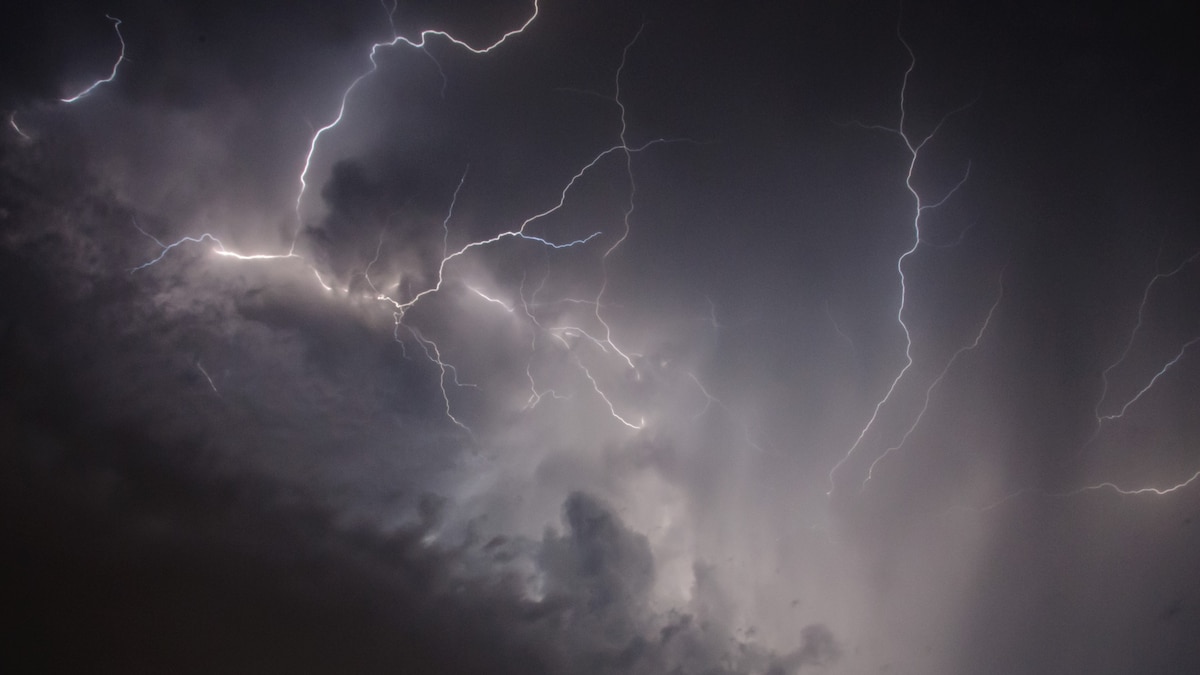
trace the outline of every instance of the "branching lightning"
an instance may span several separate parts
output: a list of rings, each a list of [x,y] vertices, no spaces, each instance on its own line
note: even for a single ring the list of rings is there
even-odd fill
[[[1169,359],[1127,400],[1115,412],[1107,413],[1100,412],[1109,394],[1110,374],[1130,356],[1139,334],[1144,325],[1146,312],[1153,290],[1158,283],[1177,275],[1200,257],[1200,251],[1196,251],[1170,270],[1154,274],[1143,289],[1136,316],[1136,320],[1118,357],[1101,372],[1101,391],[1093,410],[1095,424],[1092,433],[1080,449],[1082,451],[1096,441],[1106,423],[1123,418],[1132,406],[1144,397],[1168,371],[1177,365],[1191,347],[1200,342],[1200,335],[1183,343],[1174,356]],[[1020,496],[1030,494],[1050,498],[1068,498],[1095,491],[1110,490],[1126,496],[1147,495],[1164,496],[1187,487],[1200,478],[1199,470],[1184,481],[1165,488],[1150,486],[1134,488],[1124,488],[1111,481],[1088,485],[1067,491],[1053,492],[1032,488],[1025,488],[1010,493],[979,510],[984,511],[992,510]]]
[[[216,255],[244,261],[261,260],[274,260],[292,258],[300,259],[300,256],[290,252],[286,254],[243,254],[227,249],[217,237],[208,233],[204,233],[198,236],[186,236],[170,244],[165,244],[155,236],[149,233],[134,221],[134,226],[142,234],[156,243],[161,250],[158,256],[149,261],[134,267],[129,270],[131,274],[154,265],[161,261],[174,249],[182,245],[190,243],[199,244],[209,241],[215,244],[210,251]],[[328,289],[330,288],[324,282],[314,268],[319,282]]]
[[[126,44],[120,29],[121,20],[110,15],[106,15],[107,19],[113,22],[113,26],[120,44],[120,53],[113,65],[110,73],[107,77],[97,80],[85,89],[72,96],[59,99],[63,103],[74,103],[89,95],[101,85],[114,81],[121,63],[127,60],[126,55]]]
[[[620,97],[620,83],[630,50],[641,34],[641,28],[624,49],[615,77],[615,92],[613,98],[620,112],[618,143],[599,152],[570,178],[559,194],[558,200],[548,208],[525,219],[517,227],[480,240],[470,242],[451,252],[448,247],[449,225],[454,206],[453,201],[443,225],[443,253],[434,283],[404,303],[380,292],[377,298],[392,305],[397,326],[402,325],[406,313],[424,298],[442,291],[447,278],[447,266],[474,249],[485,247],[509,239],[525,240],[555,250],[581,246],[602,235],[598,230],[585,237],[565,242],[556,242],[527,233],[530,226],[564,208],[571,191],[586,174],[611,155],[623,158],[628,182],[628,199],[622,213],[621,232],[607,247],[601,257],[602,280],[594,300],[565,299],[570,302],[592,306],[595,319],[602,329],[602,336],[594,336],[578,326],[560,326],[544,327],[536,318],[521,290],[522,311],[536,331],[531,341],[531,352],[537,351],[537,332],[542,331],[555,338],[566,350],[571,348],[564,335],[581,337],[593,344],[604,354],[614,354],[638,377],[633,355],[617,346],[613,339],[612,328],[601,312],[608,282],[606,260],[626,240],[630,231],[630,220],[635,209],[636,184],[633,177],[632,156],[669,140],[660,138],[651,140],[638,146],[630,146],[627,137],[626,109]],[[572,361],[615,420],[633,430],[644,428],[645,418],[634,420],[618,412],[616,405],[587,365],[576,355],[572,355]],[[530,384],[530,396],[525,408],[533,408],[546,394],[556,399],[566,397],[552,389],[540,392],[530,363],[525,370]],[[435,344],[422,336],[419,341],[425,348],[426,355],[437,364],[444,378],[445,372],[455,372],[443,360]],[[489,303],[497,304],[510,314],[516,315],[516,306],[468,285],[468,290]],[[419,43],[403,40],[413,46],[423,46],[426,35],[443,33],[427,30]],[[443,395],[449,415],[450,404],[448,394],[443,386]],[[456,199],[466,177],[465,172],[454,195]],[[483,53],[501,44],[497,42],[487,49],[471,51]],[[385,42],[373,46],[372,54]],[[451,415],[457,425],[466,427]],[[506,34],[505,39],[518,31]],[[456,44],[464,44],[451,38]]]
[[[1117,413],[1102,416],[1098,419],[1105,421],[1117,419],[1124,416],[1128,409],[1153,387],[1156,382],[1169,370],[1176,365],[1190,347],[1200,341],[1200,336],[1197,336],[1184,344],[1176,354],[1158,371],[1149,380],[1136,394],[1125,403]]]
[[[1120,494],[1130,496],[1146,494],[1153,494],[1159,496],[1164,496],[1186,487],[1200,478],[1200,469],[1184,481],[1166,488],[1148,487],[1125,489],[1112,482],[1103,482],[1098,484],[1086,486],[1065,493],[1052,493],[1046,496],[1055,497],[1072,497],[1089,491],[1112,490]]]
[[[522,25],[503,34],[498,40],[484,47],[476,47],[444,31],[429,29],[421,32],[415,41],[401,35],[395,30],[394,15],[398,4],[394,2],[388,13],[389,25],[392,29],[392,38],[373,44],[369,53],[370,67],[352,81],[342,94],[337,112],[332,121],[316,130],[309,143],[309,147],[299,177],[300,187],[295,204],[297,220],[301,219],[302,204],[308,187],[307,176],[321,136],[339,125],[344,117],[349,97],[361,82],[377,71],[379,66],[376,57],[381,49],[402,44],[427,52],[425,48],[430,37],[438,36],[474,54],[486,54],[501,46],[510,38],[523,33],[537,18],[540,10],[538,0],[534,0],[532,12]],[[445,75],[435,58],[435,63],[444,80]],[[292,243],[292,253],[296,244],[296,237]]]
[[[302,244],[306,214],[310,220],[318,205],[309,188],[319,184],[322,159],[340,139],[338,129],[365,98],[373,75],[390,65],[385,53],[390,48],[406,57],[431,59],[441,79],[443,99],[450,79],[429,45],[461,49],[478,56],[492,54],[533,26],[541,11],[537,0],[519,25],[485,44],[472,44],[442,30],[422,30],[414,38],[402,35],[396,24],[397,0],[380,0],[387,18],[388,38],[378,41],[383,29],[362,40],[354,71],[330,90],[316,123],[295,144],[294,153],[286,165],[284,217],[294,229],[268,251],[234,250],[236,237],[216,229],[171,240],[133,223],[136,230],[155,245],[143,244],[153,257],[128,269],[140,278],[179,249],[191,249],[239,262],[287,263],[295,273],[312,276],[330,297],[347,297],[378,312],[385,332],[390,312],[392,336],[405,356],[423,356],[422,372],[431,384],[436,376],[441,401],[437,406],[451,424],[474,438],[478,424],[467,403],[492,382],[471,368],[451,338],[422,322],[431,306],[441,309],[435,296],[461,303],[462,310],[506,322],[518,341],[513,371],[519,392],[512,409],[534,416],[569,398],[590,406],[589,410],[622,435],[656,425],[655,410],[644,410],[637,402],[638,389],[659,381],[667,362],[647,368],[648,358],[637,352],[639,345],[613,329],[623,327],[615,300],[621,285],[608,277],[640,216],[637,208],[647,199],[639,193],[635,162],[641,152],[686,139],[632,139],[622,83],[644,26],[624,45],[613,77],[599,92],[565,88],[602,99],[609,122],[604,137],[553,179],[553,192],[515,217],[491,227],[483,234],[459,235],[455,218],[461,195],[470,192],[469,167],[464,168],[441,217],[440,251],[432,234],[418,274],[386,279],[385,232],[381,232],[371,261],[354,269],[351,280],[320,265]],[[968,225],[948,242],[928,235],[930,214],[956,196],[971,177],[971,162],[939,197],[917,187],[935,141],[952,118],[974,102],[950,110],[929,129],[910,110],[918,58],[908,42],[896,34],[908,57],[899,88],[899,115],[886,125],[854,123],[862,129],[890,133],[903,147],[905,201],[902,250],[890,252],[885,272],[895,271],[898,296],[884,314],[893,348],[899,344],[892,320],[903,337],[903,359],[891,352],[889,364],[867,395],[877,402],[863,407],[853,424],[860,431],[844,430],[838,449],[845,448],[827,473],[827,497],[866,465],[858,491],[865,490],[882,461],[912,444],[918,428],[929,429],[934,394],[967,356],[983,344],[1005,295],[1005,276],[1001,273],[995,298],[983,315],[984,298],[974,315],[979,323],[970,340],[931,364],[925,361],[919,321],[915,333],[913,314],[921,311],[918,270],[931,248],[954,248],[964,241],[975,225]],[[1185,356],[1194,357],[1200,334],[1185,341],[1135,383],[1133,395],[1113,384],[1138,345],[1155,291],[1200,259],[1199,250],[1166,271],[1155,270],[1143,289],[1135,320],[1115,359],[1101,370],[1099,393],[1091,410],[1095,425],[1080,451],[1094,443],[1115,422],[1149,404],[1149,393],[1169,374],[1177,376]],[[587,288],[562,298],[549,291],[551,262],[536,283],[540,269],[528,269],[532,290],[528,294],[524,274],[518,291],[514,277],[504,277],[509,285],[498,289],[487,278],[472,276],[473,264],[510,246],[551,256],[588,255]],[[555,237],[545,225],[568,213],[596,175],[619,165],[622,176],[616,176],[609,221]],[[1134,487],[1119,479],[1054,492],[1028,486],[976,511],[988,512],[1022,495],[1064,500],[1093,492],[1113,492],[1123,496],[1166,496],[1200,482],[1200,470],[1175,485]],[[740,424],[737,414],[717,397],[727,395],[717,387],[710,388],[695,371],[676,370],[674,384],[684,391],[684,416]],[[121,49],[107,76],[59,102],[74,104],[114,80],[127,57],[121,19],[109,15]],[[833,329],[854,353],[862,353],[852,337],[826,302],[823,310]],[[717,333],[727,327],[718,321],[716,304],[706,297],[709,312],[703,320]],[[763,451],[753,438],[770,438],[741,424],[747,446]],[[192,364],[215,393],[220,395],[214,379],[197,358]],[[31,139],[18,124],[15,112],[8,115],[8,126],[22,138]],[[436,219],[430,218],[428,227],[436,234]],[[1060,488],[1079,484],[1072,482],[1050,486]],[[891,415],[903,408],[902,421]],[[1085,430],[1066,447],[1073,448]]]
[[[471,429],[456,417],[453,413],[449,395],[446,386],[446,375],[450,372],[455,386],[477,388],[474,384],[460,382],[458,378],[458,371],[454,366],[445,362],[436,343],[423,337],[415,327],[407,327],[412,336],[422,348],[427,358],[439,367],[439,386],[444,404],[446,416],[456,425],[465,431],[471,434]]]
[[[535,224],[564,209],[574,188],[602,162],[621,160],[627,181],[626,198],[618,230],[606,244],[599,258],[601,277],[594,299],[564,298],[555,301],[590,307],[597,327],[595,334],[578,325],[543,325],[536,316],[535,306],[525,299],[523,285],[519,304],[504,299],[482,287],[465,281],[460,286],[487,303],[498,305],[515,318],[528,320],[534,334],[529,348],[535,354],[539,346],[538,334],[553,338],[552,342],[572,353],[573,344],[568,338],[580,338],[597,349],[602,359],[613,359],[637,381],[642,378],[634,359],[639,356],[618,346],[603,310],[608,285],[607,260],[628,238],[636,205],[636,184],[633,172],[633,157],[653,147],[674,141],[659,137],[634,146],[628,140],[627,111],[621,97],[621,81],[632,48],[642,33],[641,27],[622,51],[611,99],[619,110],[619,128],[616,143],[596,153],[566,181],[556,201],[507,230],[451,248],[450,231],[456,205],[467,180],[467,170],[462,173],[442,223],[442,255],[431,283],[414,294],[396,295],[391,288],[381,288],[371,277],[371,266],[378,262],[383,248],[382,234],[374,257],[361,273],[375,300],[391,307],[394,324],[393,336],[402,346],[410,339],[419,345],[424,356],[437,367],[442,398],[447,418],[469,433],[470,427],[453,412],[452,387],[477,387],[460,381],[458,369],[447,360],[445,350],[429,335],[405,321],[415,305],[446,290],[453,264],[467,255],[507,241],[522,241],[554,251],[584,246],[606,234],[599,230],[575,239],[559,241],[530,232]],[[353,93],[363,81],[379,69],[378,55],[382,49],[403,44],[423,51],[432,36],[438,36],[474,54],[487,54],[523,31],[539,16],[537,2],[525,23],[486,46],[476,47],[440,30],[424,30],[416,40],[398,35],[394,22],[395,5],[384,5],[392,31],[391,39],[373,44],[369,51],[370,66],[343,90],[334,120],[315,130],[308,142],[298,179],[299,189],[294,205],[298,224],[309,185],[309,174],[322,137],[342,123]],[[166,244],[135,224],[140,232],[159,246],[158,256],[131,269],[132,273],[158,264],[174,249],[185,244],[211,244],[211,253],[243,260],[305,259],[296,251],[300,227],[285,253],[248,255],[231,250],[214,234],[206,233],[184,237]],[[577,353],[570,354],[570,361],[613,419],[629,429],[640,430],[646,425],[646,418],[622,412],[597,375],[595,363],[590,365]],[[525,409],[533,408],[545,395],[558,400],[570,396],[538,385],[532,361],[526,368],[531,393]],[[306,261],[323,290],[336,290],[315,266]]]
[[[601,313],[602,300],[608,286],[607,259],[628,237],[630,230],[630,219],[635,209],[636,195],[636,183],[633,176],[632,153],[628,145],[626,110],[620,95],[621,76],[626,66],[629,51],[640,36],[644,27],[640,27],[634,37],[623,49],[621,60],[616,73],[614,100],[620,112],[620,148],[624,155],[626,175],[628,179],[628,198],[622,221],[623,229],[620,236],[607,248],[601,259],[601,263],[603,275],[601,284],[595,299],[595,317],[604,329],[605,335],[604,342],[620,354],[631,369],[636,369],[629,355],[620,350],[613,342],[611,327],[604,319]]]
[[[828,473],[828,495],[832,495],[835,484],[835,473],[858,449],[878,418],[881,410],[891,399],[898,386],[913,365],[912,350],[912,336],[904,315],[908,302],[907,278],[904,267],[907,260],[916,253],[923,240],[921,225],[922,216],[928,211],[939,207],[949,200],[968,179],[970,171],[969,162],[962,178],[937,202],[927,202],[913,184],[914,175],[923,149],[938,133],[949,118],[970,106],[972,101],[951,111],[941,118],[931,131],[919,140],[915,140],[906,128],[908,87],[910,78],[916,67],[916,57],[908,43],[898,34],[899,39],[909,56],[909,64],[903,76],[900,92],[900,113],[899,122],[896,128],[879,125],[857,124],[866,129],[886,131],[900,138],[908,153],[908,161],[905,176],[905,185],[913,200],[912,243],[896,260],[896,269],[899,280],[899,304],[895,318],[903,333],[905,342],[904,363],[892,380],[884,395],[876,404],[871,415],[849,448]]]
[[[898,442],[879,455],[870,465],[866,476],[859,490],[864,489],[873,476],[873,472],[878,464],[892,452],[901,449],[922,420],[929,406],[933,391],[938,387],[960,356],[977,348],[985,334],[1003,297],[1003,279],[1001,279],[1000,288],[996,299],[989,310],[977,334],[972,342],[959,348],[951,357],[938,376],[934,379],[926,390],[922,406],[909,427]]]
[[[1108,396],[1110,384],[1109,374],[1124,362],[1131,352],[1144,322],[1145,312],[1154,288],[1159,282],[1172,277],[1180,273],[1200,256],[1198,250],[1170,271],[1156,273],[1145,286],[1138,309],[1136,321],[1119,356],[1101,372],[1102,388],[1094,408],[1095,425],[1092,434],[1084,446],[1085,448],[1097,439],[1105,422],[1115,420],[1124,416],[1128,409],[1153,387],[1157,380],[1180,360],[1189,347],[1198,341],[1200,337],[1194,338],[1183,345],[1175,356],[1171,359],[1130,399],[1124,403],[1116,413],[1102,414],[1101,410]]]
[[[648,426],[644,411],[634,410],[609,387],[614,374],[641,382],[644,356],[619,345],[607,310],[610,258],[628,241],[639,199],[634,163],[637,154],[678,139],[656,138],[633,146],[629,137],[628,111],[622,97],[622,80],[643,28],[623,47],[609,95],[587,91],[616,105],[618,123],[615,137],[566,179],[556,198],[531,215],[490,236],[452,245],[452,228],[456,207],[469,178],[464,168],[441,222],[441,250],[435,273],[418,290],[379,282],[371,273],[383,254],[385,241],[382,232],[372,258],[361,272],[371,300],[384,305],[393,317],[393,337],[408,357],[407,344],[416,343],[425,359],[435,366],[446,419],[468,433],[474,433],[455,405],[456,389],[480,389],[460,376],[452,349],[431,330],[416,325],[414,307],[440,293],[460,294],[504,311],[529,331],[529,359],[523,371],[529,386],[523,410],[533,410],[546,398],[560,400],[580,395],[593,400],[617,423],[635,432]],[[903,337],[903,359],[850,445],[827,473],[828,495],[833,495],[840,469],[876,437],[886,405],[892,405],[914,373],[914,339],[911,327],[910,269],[921,247],[951,248],[962,242],[972,226],[961,230],[954,242],[931,242],[924,231],[926,216],[955,196],[971,176],[969,161],[959,179],[936,200],[917,189],[916,176],[926,149],[952,117],[973,104],[968,103],[944,114],[926,134],[916,135],[910,127],[909,89],[917,64],[916,55],[903,36],[897,35],[909,58],[900,84],[898,123],[894,126],[856,123],[864,129],[888,132],[899,139],[906,153],[904,184],[912,204],[908,244],[894,259],[898,296],[894,319]],[[446,89],[446,72],[426,47],[436,37],[476,55],[489,54],[530,27],[540,14],[537,0],[522,24],[486,45],[473,45],[441,30],[423,30],[414,39],[400,35],[394,18],[399,3],[383,1],[391,37],[369,45],[367,68],[342,88],[332,120],[312,131],[300,162],[294,205],[295,229],[289,246],[279,253],[249,253],[231,249],[213,232],[185,236],[167,244],[134,222],[136,229],[158,247],[156,256],[130,269],[131,274],[156,265],[184,244],[206,246],[211,254],[240,261],[277,261],[294,259],[311,270],[319,286],[329,292],[352,293],[297,251],[314,162],[325,138],[341,125],[360,85],[379,70],[382,51],[403,46],[422,51],[434,61]],[[594,295],[555,298],[547,302],[581,308],[562,317],[537,302],[550,272],[527,298],[524,277],[519,292],[497,292],[486,283],[461,277],[464,259],[514,241],[551,252],[595,246],[599,273]],[[535,226],[566,210],[573,193],[598,166],[620,161],[625,181],[619,220],[614,214],[612,230],[598,229],[583,236],[557,238],[541,233]],[[1143,290],[1136,322],[1118,358],[1103,370],[1101,391],[1094,408],[1096,423],[1093,440],[1105,423],[1120,418],[1178,364],[1200,337],[1188,341],[1129,399],[1111,412],[1103,412],[1110,393],[1110,374],[1131,355],[1154,287],[1200,258],[1200,250],[1169,271],[1156,273]],[[1002,273],[999,290],[972,339],[954,352],[924,389],[923,402],[898,436],[870,461],[859,489],[865,489],[882,460],[903,448],[925,419],[934,393],[965,354],[978,348],[991,326],[1004,294]],[[538,355],[546,347],[564,352],[582,390],[568,392],[562,382],[543,382]],[[1045,496],[1065,497],[1106,488],[1127,495],[1171,493],[1196,481],[1195,475],[1174,487],[1125,489],[1108,482]],[[729,411],[693,371],[682,373],[703,399],[695,420],[717,407]],[[73,103],[113,79],[126,56],[120,21],[111,15],[122,49],[110,75],[62,102]],[[853,350],[856,346],[825,304],[824,310],[834,328]],[[710,299],[708,320],[715,330],[722,328]],[[216,392],[216,385],[198,361],[195,365]],[[759,449],[743,424],[747,444]],[[11,114],[9,125],[24,137]]]

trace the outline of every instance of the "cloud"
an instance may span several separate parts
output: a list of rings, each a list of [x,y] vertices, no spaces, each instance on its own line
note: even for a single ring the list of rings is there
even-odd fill
[[[5,526],[30,643],[81,644],[79,651],[149,670],[268,670],[643,673],[899,672],[1196,670],[1194,564],[1197,540],[1178,529],[1196,510],[1192,487],[1163,496],[1092,491],[1048,503],[1036,496],[1109,480],[1123,486],[1172,485],[1195,471],[1197,381],[1191,352],[1082,452],[1098,412],[1116,410],[1197,332],[1196,264],[1155,285],[1135,339],[1130,335],[1148,279],[1194,253],[1195,112],[1188,77],[1170,38],[1114,52],[1056,38],[1060,12],[960,11],[942,3],[906,5],[901,18],[843,3],[708,13],[682,2],[548,2],[530,31],[485,57],[433,38],[427,50],[380,48],[375,71],[348,97],[343,122],[319,137],[299,206],[299,176],[316,129],[334,119],[347,84],[370,67],[369,45],[388,35],[387,8],[375,2],[129,3],[115,8],[130,50],[119,77],[74,106],[55,101],[113,63],[113,24],[84,3],[16,8],[1,50],[16,63],[0,94],[21,127],[0,134],[0,397]],[[910,176],[930,204],[972,165],[970,180],[945,204],[922,215],[922,246],[903,262],[913,364],[827,496],[829,477],[905,361],[896,256],[913,244],[913,206],[900,139],[836,121],[898,124],[901,82],[913,139],[933,128],[943,111],[985,93],[940,128]],[[443,249],[490,237],[556,205],[569,178],[622,134],[634,145],[659,136],[695,140],[605,156],[530,233],[558,243],[599,235],[570,250],[513,238],[472,249],[446,266],[446,283],[403,315],[378,292],[406,301],[434,284]],[[480,42],[528,16],[526,2],[397,7],[397,28],[451,27]],[[951,354],[975,337],[1004,267],[1004,298],[983,341],[945,374],[921,422],[860,490],[866,467],[904,434]],[[215,255],[209,239],[177,246],[159,264],[129,273],[178,237],[204,233],[241,252],[284,254],[295,241],[298,258],[246,261]],[[897,27],[918,57],[910,78]],[[1129,339],[1128,359],[1103,375]]]
[[[13,651],[27,664],[51,669],[89,666],[103,673],[132,668],[196,672],[319,672],[530,673],[794,673],[810,665],[828,664],[837,653],[833,638],[822,625],[803,629],[794,652],[780,656],[731,634],[709,607],[703,619],[679,610],[657,614],[647,601],[655,564],[646,538],[628,528],[606,503],[585,493],[572,493],[563,505],[561,531],[548,530],[541,540],[448,540],[437,535],[444,499],[427,494],[407,508],[404,523],[384,531],[369,523],[347,523],[340,513],[316,507],[311,495],[284,489],[271,477],[207,475],[156,459],[163,448],[134,432],[94,429],[83,435],[68,435],[60,423],[46,427],[4,415],[4,437],[17,443],[6,456],[3,534],[12,551],[6,574],[18,589],[4,610],[18,628]],[[125,432],[122,453],[96,453]]]

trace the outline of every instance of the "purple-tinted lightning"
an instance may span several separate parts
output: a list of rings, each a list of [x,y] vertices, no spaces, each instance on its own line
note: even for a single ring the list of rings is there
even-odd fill
[[[864,128],[889,132],[899,137],[907,150],[908,156],[905,178],[905,185],[914,203],[912,224],[912,244],[896,259],[896,269],[899,279],[899,304],[895,318],[903,333],[905,342],[904,363],[892,380],[884,395],[876,404],[871,415],[850,447],[828,473],[828,495],[832,495],[835,484],[835,473],[855,453],[878,418],[881,410],[891,399],[898,386],[913,365],[912,350],[912,336],[904,315],[908,304],[907,291],[907,279],[904,268],[906,261],[919,249],[923,238],[921,226],[922,217],[927,211],[938,208],[951,198],[969,177],[970,167],[969,162],[961,179],[937,202],[928,203],[913,184],[914,174],[923,149],[938,133],[945,122],[953,115],[969,107],[969,103],[951,111],[941,118],[931,131],[919,140],[915,141],[906,128],[908,87],[910,78],[916,66],[915,54],[903,37],[898,34],[899,39],[909,56],[909,64],[903,76],[900,92],[900,114],[898,126],[894,128],[880,125],[856,124]]]
[[[117,59],[114,63],[110,73],[107,77],[97,80],[85,89],[72,96],[59,99],[63,103],[73,103],[89,95],[101,85],[114,81],[121,63],[127,60],[125,55],[126,49],[126,44],[120,29],[121,20],[110,15],[106,15],[107,19],[113,22],[114,29],[120,44],[120,52]]]

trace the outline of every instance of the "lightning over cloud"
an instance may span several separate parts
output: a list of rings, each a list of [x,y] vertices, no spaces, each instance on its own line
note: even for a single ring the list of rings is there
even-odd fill
[[[299,178],[300,187],[296,200],[296,209],[297,219],[301,219],[301,208],[308,187],[307,178],[318,143],[323,135],[338,126],[345,115],[348,99],[361,82],[377,71],[379,66],[376,57],[380,50],[387,47],[395,47],[401,44],[424,51],[429,38],[436,36],[447,40],[456,46],[476,55],[486,54],[498,48],[509,39],[522,33],[535,21],[539,12],[538,0],[534,0],[531,13],[522,25],[505,33],[493,43],[482,47],[476,47],[441,30],[426,30],[421,32],[416,40],[409,39],[395,32],[394,15],[398,4],[394,3],[388,12],[388,24],[392,27],[393,37],[389,40],[373,44],[369,51],[370,68],[352,81],[342,94],[337,112],[332,121],[316,130],[311,139]],[[438,69],[444,80],[445,76],[439,63]],[[295,241],[290,252],[294,252]]]
[[[942,0],[920,0],[877,13],[842,1],[715,7],[673,0],[442,2],[403,0],[122,3],[99,12],[79,0],[49,0],[8,9],[1,28],[0,263],[0,533],[13,550],[4,571],[13,671],[296,672],[638,675],[783,675],[1199,672],[1196,510],[1200,507],[1200,230],[1192,176],[1200,174],[1200,77],[1177,57],[1191,39],[1182,9],[1078,7],[1059,1],[964,7]]]
[[[627,181],[627,201],[621,212],[620,229],[599,255],[601,280],[593,300],[563,299],[590,306],[601,335],[593,336],[580,327],[571,328],[598,348],[606,356],[615,356],[635,377],[639,377],[633,355],[618,347],[614,341],[612,328],[603,315],[604,296],[608,285],[607,260],[629,236],[631,218],[635,210],[636,186],[633,176],[633,156],[670,141],[660,137],[632,147],[627,140],[626,109],[621,99],[620,84],[630,51],[640,35],[640,29],[625,46],[615,75],[613,100],[619,111],[618,144],[602,150],[570,177],[552,206],[524,219],[519,226],[483,239],[471,241],[452,251],[448,249],[451,221],[459,194],[469,175],[465,170],[456,188],[442,225],[442,257],[438,263],[434,283],[403,302],[377,289],[366,273],[378,261],[383,239],[363,276],[375,293],[375,299],[392,306],[398,341],[402,327],[418,343],[423,353],[438,369],[441,395],[447,417],[458,427],[469,432],[470,428],[454,414],[447,376],[455,387],[477,387],[459,382],[458,369],[446,361],[436,341],[404,323],[407,314],[423,300],[443,291],[447,278],[448,267],[474,251],[503,243],[507,240],[528,241],[554,251],[583,246],[605,233],[597,231],[573,240],[558,242],[527,232],[532,226],[566,208],[571,191],[603,162],[615,158],[623,163]],[[474,47],[442,31],[425,30],[416,42],[397,35],[390,41],[373,44],[370,53],[371,69],[356,78],[344,92],[334,121],[317,130],[311,140],[299,181],[301,186],[296,202],[298,219],[307,186],[307,176],[321,136],[336,127],[344,117],[349,97],[359,83],[379,68],[374,56],[382,48],[402,44],[422,50],[430,36],[439,36],[474,54],[486,54],[526,29],[536,18],[538,10],[535,2],[533,12],[520,28],[506,33],[496,42],[481,48]],[[214,242],[213,253],[244,261],[298,258],[295,237],[287,253],[276,254],[245,254],[229,250],[214,235],[187,236],[168,245],[142,231],[163,249],[159,255],[131,270],[138,271],[159,263],[175,248],[184,244]],[[601,382],[577,354],[572,359],[590,388],[617,422],[632,430],[641,430],[646,424],[644,416],[637,419],[621,413]],[[467,284],[469,291],[513,313],[513,307]],[[322,288],[332,290],[316,267],[312,270]],[[562,327],[553,327],[551,331],[562,332]],[[542,331],[541,324],[534,320],[535,327]]]

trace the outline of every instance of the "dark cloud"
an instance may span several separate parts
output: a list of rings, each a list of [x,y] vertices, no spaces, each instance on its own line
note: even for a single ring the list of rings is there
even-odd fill
[[[155,443],[132,432],[89,430],[88,439],[63,434],[61,422],[23,422],[6,413],[4,433],[14,444],[5,459],[4,536],[9,550],[4,573],[15,591],[5,606],[10,661],[35,669],[89,668],[103,672],[168,669],[179,672],[325,672],[350,668],[362,673],[407,670],[462,673],[757,672],[764,662],[780,673],[827,662],[838,653],[827,628],[806,627],[797,652],[778,658],[707,623],[700,627],[689,614],[653,615],[646,602],[655,564],[645,538],[632,531],[601,501],[580,492],[570,496],[563,508],[563,532],[548,532],[542,541],[429,543],[442,499],[422,495],[404,524],[384,532],[363,524],[339,524],[339,514],[313,507],[310,495],[283,489],[273,479],[221,477],[153,459]],[[514,574],[516,556],[532,564],[530,578]],[[508,559],[495,553],[501,546],[517,552]]]

